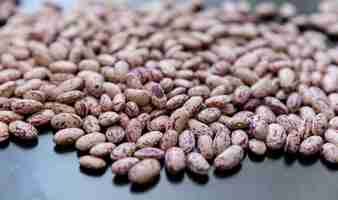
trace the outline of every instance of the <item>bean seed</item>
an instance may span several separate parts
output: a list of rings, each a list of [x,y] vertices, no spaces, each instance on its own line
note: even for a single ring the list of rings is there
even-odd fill
[[[112,167],[112,172],[117,175],[127,175],[129,171],[133,166],[139,162],[139,159],[134,157],[128,157],[117,160],[113,163],[111,169]]]
[[[95,132],[85,135],[82,136],[77,139],[75,145],[76,148],[81,151],[86,151],[90,149],[97,144],[105,142],[106,138],[104,134],[98,132]]]
[[[209,170],[210,166],[206,159],[200,154],[195,152],[194,152],[187,154],[186,164],[188,169],[192,172],[199,175],[207,175]]]
[[[338,149],[337,145],[335,145],[331,143],[326,143],[324,144],[323,145],[321,151],[321,155],[323,156],[325,160],[329,162],[334,164],[338,163]]]
[[[90,149],[89,153],[94,156],[99,157],[105,157],[109,155],[110,155],[110,154],[115,147],[116,146],[112,143],[108,142],[103,142],[105,143],[99,143],[90,148]]]
[[[88,155],[80,157],[79,162],[81,167],[89,169],[98,170],[102,169],[106,167],[106,163],[103,159],[93,156]]]
[[[38,136],[38,132],[35,127],[28,123],[22,121],[16,120],[18,121],[14,121],[9,124],[9,132],[13,134],[16,137],[22,140],[32,140],[37,138]]]
[[[155,180],[160,174],[160,168],[161,170],[160,164],[157,160],[153,159],[146,159],[144,160],[139,162],[132,166],[129,171],[128,175],[128,179],[133,183],[143,185],[141,184],[146,184],[151,182]]]
[[[75,144],[75,143],[77,140],[78,139],[84,135],[84,131],[82,129],[76,128],[67,128],[65,129],[60,130],[54,135],[53,140],[53,142],[57,145],[63,145],[61,146],[71,145]]]
[[[3,142],[8,140],[9,138],[9,128],[7,124],[2,122],[0,122],[0,143],[4,143]]]
[[[114,160],[118,160],[123,158],[132,156],[136,150],[136,144],[134,143],[127,142],[119,145],[114,148],[110,155],[111,158],[114,162]]]
[[[221,171],[228,170],[232,169],[239,165],[244,156],[244,151],[240,146],[236,145],[232,145],[225,150],[219,155],[215,158],[214,162],[214,166],[216,169]]]
[[[256,155],[261,156],[265,154],[267,150],[267,148],[264,142],[261,141],[256,139],[251,139],[249,142],[248,146],[251,152],[255,154]]]
[[[269,125],[267,137],[266,136],[266,141],[267,147],[271,149],[272,150],[276,150],[280,149],[284,146],[285,142],[287,136],[285,131],[283,127],[278,124],[277,124],[274,123]]]
[[[299,152],[303,155],[308,156],[314,155],[320,152],[321,148],[321,147],[323,144],[323,139],[319,136],[311,136],[307,138],[300,144]]]
[[[176,174],[184,170],[186,166],[186,160],[184,152],[182,149],[176,147],[172,147],[166,151],[165,158],[165,166],[167,170],[170,174]]]

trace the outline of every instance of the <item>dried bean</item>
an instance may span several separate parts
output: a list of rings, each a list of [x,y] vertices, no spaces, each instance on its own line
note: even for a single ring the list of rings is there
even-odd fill
[[[205,159],[201,154],[194,152],[187,154],[186,162],[187,168],[192,172],[199,175],[207,175],[210,167],[209,163]]]
[[[22,140],[33,140],[37,138],[38,136],[38,132],[35,127],[30,124],[23,121],[17,120],[18,121],[14,121],[10,122],[8,130],[11,133],[16,137]]]
[[[53,138],[53,142],[57,145],[63,145],[61,146],[71,145],[75,144],[76,141],[85,134],[83,130],[78,128],[68,128],[64,129],[57,131]]]
[[[321,147],[323,144],[323,139],[319,136],[311,136],[307,138],[300,144],[299,152],[303,155],[307,156],[311,156],[316,154],[320,152],[321,148]]]
[[[84,135],[77,139],[75,145],[76,149],[80,150],[81,151],[86,151],[90,149],[97,144],[105,142],[106,138],[104,134],[98,132],[94,132],[86,135]]]
[[[186,160],[185,155],[183,150],[177,147],[172,147],[166,151],[165,158],[165,166],[167,170],[170,174],[177,174],[185,169],[186,165]]]
[[[236,145],[232,145],[225,150],[219,155],[215,158],[214,163],[214,167],[218,170],[222,171],[226,170],[230,170],[238,166],[243,158],[244,156],[244,151],[240,146]]]
[[[144,160],[139,162],[134,165],[133,166],[129,171],[128,176],[128,178],[132,183],[141,185],[149,183],[155,180],[160,174],[160,168],[161,170],[160,164],[157,160],[153,159],[146,159]]]
[[[88,155],[80,157],[79,162],[81,167],[88,169],[98,170],[102,169],[106,167],[106,163],[103,159],[93,156]]]
[[[111,168],[113,173],[117,175],[127,175],[129,171],[133,166],[139,162],[139,159],[134,157],[127,157],[118,160],[113,163]]]
[[[105,143],[99,143],[90,148],[90,149],[89,153],[94,156],[99,157],[105,157],[109,155],[110,155],[110,154],[115,147],[116,146],[112,143],[108,142],[103,142]]]

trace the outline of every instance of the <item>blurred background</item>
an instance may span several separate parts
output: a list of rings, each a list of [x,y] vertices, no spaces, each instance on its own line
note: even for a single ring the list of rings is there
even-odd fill
[[[278,4],[281,4],[285,2],[289,2],[295,4],[300,11],[303,12],[309,12],[314,11],[316,7],[316,3],[313,2],[317,2],[320,0],[305,0],[307,1],[301,0],[247,0],[253,5],[254,5],[260,2],[267,1],[272,1]],[[114,4],[116,4],[127,3],[128,5],[135,6],[145,3],[157,2],[162,0],[98,0],[96,1],[101,1],[108,2]],[[41,3],[45,1],[46,0],[21,0],[23,9],[26,11],[31,12],[37,9]],[[69,8],[76,3],[84,0],[50,0],[48,1],[54,2],[60,5],[65,9]],[[220,2],[229,1],[239,1],[237,0],[203,0],[209,5],[216,5],[222,3]],[[177,0],[180,1],[185,1],[183,0]]]

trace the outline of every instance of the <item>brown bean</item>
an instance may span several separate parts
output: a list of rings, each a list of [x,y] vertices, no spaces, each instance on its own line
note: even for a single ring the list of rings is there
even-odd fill
[[[15,81],[9,81],[2,83],[0,86],[0,96],[3,97],[11,97],[13,95],[16,88],[16,84],[17,85]]]
[[[147,91],[138,89],[127,89],[125,92],[126,98],[130,101],[134,102],[139,105],[142,106],[148,105],[148,104],[150,101],[150,95]]]
[[[73,128],[78,128],[82,126],[82,120],[78,115],[70,113],[62,113],[55,115],[51,120],[51,126],[55,129]]]

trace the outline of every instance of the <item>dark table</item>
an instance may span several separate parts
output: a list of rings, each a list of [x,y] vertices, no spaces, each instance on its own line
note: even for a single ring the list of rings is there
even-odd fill
[[[338,199],[338,175],[336,170],[325,165],[320,160],[296,159],[279,155],[270,155],[263,160],[259,160],[247,155],[240,169],[227,174],[214,174],[211,170],[208,179],[202,179],[187,173],[183,176],[170,177],[162,170],[161,177],[151,186],[144,188],[131,186],[126,180],[119,178],[114,178],[109,168],[102,175],[90,175],[80,170],[76,151],[65,151],[54,149],[51,132],[45,131],[39,138],[38,144],[24,145],[17,143],[11,143],[0,146],[0,200],[63,200],[70,199],[74,200],[115,199],[136,199],[141,200],[160,199],[164,200],[183,199],[189,200],[196,199],[236,199],[297,200]],[[297,6],[303,10],[308,11],[314,8],[314,1],[302,0],[296,0]],[[26,0],[24,5],[28,6],[31,1]]]

